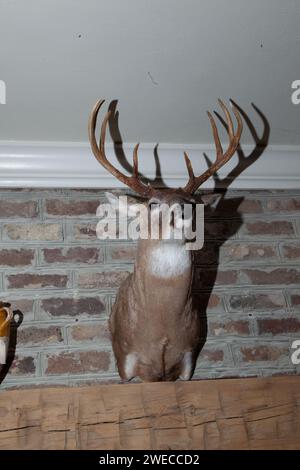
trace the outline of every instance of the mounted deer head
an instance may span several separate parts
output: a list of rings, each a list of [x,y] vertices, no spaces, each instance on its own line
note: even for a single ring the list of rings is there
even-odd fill
[[[199,340],[201,336],[201,326],[198,312],[193,309],[191,298],[191,287],[193,275],[193,269],[191,252],[186,250],[185,241],[172,240],[167,242],[161,237],[157,239],[144,239],[139,241],[134,272],[128,276],[121,286],[111,313],[109,322],[113,348],[120,376],[125,381],[137,376],[146,381],[173,380],[180,378],[186,380],[191,378],[199,350]],[[189,179],[184,188],[170,188],[158,189],[144,183],[139,176],[138,165],[138,143],[133,149],[133,174],[127,177],[109,162],[105,153],[105,135],[110,112],[106,113],[101,126],[99,146],[95,134],[98,112],[105,100],[101,100],[96,103],[91,113],[89,123],[89,137],[92,150],[98,162],[120,181],[146,200],[149,214],[154,206],[166,204],[170,206],[196,202],[193,195],[200,186],[230,160],[238,146],[242,130],[242,120],[236,107],[232,104],[232,109],[237,121],[237,130],[235,131],[229,110],[221,100],[218,100],[226,118],[229,143],[227,150],[223,151],[220,141],[216,124],[212,115],[208,112],[216,148],[216,160],[201,176],[195,176],[189,157],[184,153]],[[118,202],[116,196],[108,195],[110,203],[117,208]],[[170,223],[174,228],[179,221],[170,218]],[[192,220],[182,222],[190,224]]]

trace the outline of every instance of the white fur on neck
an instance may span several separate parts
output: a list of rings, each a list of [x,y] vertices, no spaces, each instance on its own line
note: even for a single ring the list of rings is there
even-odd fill
[[[164,278],[170,278],[175,277],[182,274],[190,268],[191,264],[190,253],[186,249],[184,244],[174,243],[161,243],[152,250],[150,257],[150,272],[157,277]]]

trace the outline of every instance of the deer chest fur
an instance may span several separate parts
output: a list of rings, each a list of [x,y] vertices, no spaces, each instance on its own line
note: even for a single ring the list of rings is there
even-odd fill
[[[149,265],[151,274],[157,277],[166,279],[179,276],[191,269],[191,259],[190,252],[185,249],[185,245],[177,243],[160,243],[159,245],[153,248],[150,254],[150,265]]]

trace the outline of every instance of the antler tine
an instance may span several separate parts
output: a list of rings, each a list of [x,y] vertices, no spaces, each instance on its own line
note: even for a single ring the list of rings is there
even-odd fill
[[[107,125],[109,119],[111,114],[111,110],[107,111],[104,117],[101,127],[99,143],[99,147],[101,152],[105,159],[106,161],[107,159],[105,152],[105,141]]]
[[[237,145],[238,145],[241,135],[243,129],[243,125],[241,117],[239,112],[235,105],[230,101],[233,112],[235,115],[236,119],[238,123],[238,127],[236,135],[237,142],[238,140]]]
[[[133,176],[127,176],[122,173],[108,161],[105,152],[105,139],[107,124],[111,113],[109,110],[105,115],[101,127],[99,146],[98,146],[95,134],[98,112],[105,100],[99,100],[94,106],[91,112],[89,122],[89,138],[92,150],[96,158],[101,165],[106,168],[109,172],[123,183],[139,194],[146,196],[151,192],[152,188],[142,183],[138,177],[138,157],[137,153],[139,144],[136,145],[133,152]]]
[[[234,137],[234,132],[233,123],[231,118],[230,113],[228,109],[221,99],[218,99],[218,101],[226,117],[227,121],[228,128],[228,132],[230,140]]]
[[[210,112],[207,112],[211,124],[216,150],[216,160],[202,175],[195,177],[190,160],[185,153],[186,164],[189,174],[189,180],[183,190],[191,194],[197,190],[199,186],[203,183],[229,161],[236,151],[241,135],[243,126],[241,117],[237,109],[231,101],[232,110],[236,118],[238,124],[236,133],[235,133],[231,117],[228,109],[223,102],[219,99],[219,103],[226,117],[227,123],[227,129],[229,137],[229,146],[224,154],[223,151],[220,140],[216,124],[214,119]]]
[[[185,161],[187,168],[190,180],[191,179],[193,179],[195,177],[192,166],[191,162],[186,152],[184,152]]]
[[[133,173],[136,178],[138,178],[138,149],[140,144],[138,143],[137,143],[134,148],[133,153]]]
[[[207,114],[209,118],[211,125],[213,133],[214,141],[215,141],[216,153],[216,158],[218,162],[222,157],[223,155],[223,149],[220,140],[218,132],[215,121],[212,115],[208,110],[207,113]]]

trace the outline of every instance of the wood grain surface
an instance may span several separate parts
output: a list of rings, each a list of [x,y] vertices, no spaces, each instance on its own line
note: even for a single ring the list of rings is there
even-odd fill
[[[294,376],[276,377],[276,378],[209,380],[188,382],[110,385],[69,388],[46,388],[4,391],[0,393],[0,449],[182,449],[300,449],[300,377]]]

